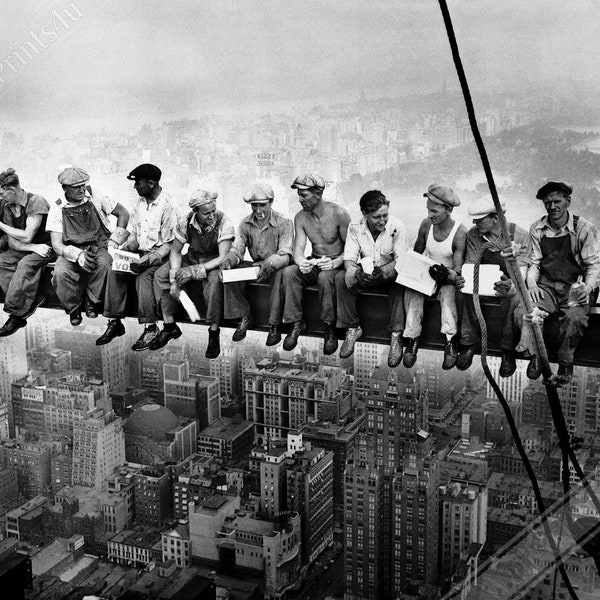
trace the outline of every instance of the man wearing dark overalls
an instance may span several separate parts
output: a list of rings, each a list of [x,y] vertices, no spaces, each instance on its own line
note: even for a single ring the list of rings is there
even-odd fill
[[[72,325],[77,327],[82,321],[82,306],[89,318],[96,318],[104,297],[106,277],[113,261],[107,250],[108,247],[117,248],[128,236],[127,228],[129,212],[121,204],[110,199],[88,185],[89,174],[81,168],[67,168],[59,174],[58,179],[64,190],[65,200],[60,199],[50,207],[46,228],[51,234],[52,247],[58,256],[54,270],[52,284],[60,301],[68,314]],[[117,220],[116,228],[111,232],[109,216],[114,215]]]
[[[468,211],[474,225],[467,233],[466,239],[465,264],[474,264],[478,255],[481,255],[480,264],[498,265],[502,272],[502,279],[495,284],[496,293],[500,296],[500,307],[502,330],[500,342],[502,357],[499,373],[502,377],[510,377],[516,371],[516,348],[519,336],[519,331],[515,322],[515,311],[519,304],[515,286],[508,277],[505,261],[501,254],[501,235],[502,229],[494,203],[490,195],[479,199],[470,206]],[[461,293],[457,297],[459,305],[460,325],[460,348],[456,366],[458,370],[466,370],[471,366],[475,352],[480,348],[481,334],[471,295]],[[522,247],[526,247],[528,242],[527,231],[513,223],[507,223],[510,240]],[[526,255],[521,253],[516,262],[523,274],[525,273]],[[505,203],[500,203],[504,212]],[[462,287],[459,281],[457,287]]]
[[[562,181],[548,181],[538,190],[536,197],[544,202],[547,215],[532,224],[530,228],[530,263],[526,280],[532,302],[541,310],[549,314],[558,314],[559,326],[557,353],[558,371],[554,379],[555,385],[564,385],[572,381],[574,352],[587,327],[591,292],[597,287],[600,274],[600,246],[597,229],[590,221],[569,212],[572,186]],[[539,377],[540,371],[535,350],[529,349],[533,355],[527,375],[533,378]],[[583,285],[579,287],[575,297],[569,302],[570,286],[581,277]]]
[[[149,349],[154,350],[164,347],[170,340],[179,338],[182,333],[175,321],[175,316],[179,306],[178,298],[182,287],[189,282],[194,281],[201,285],[206,309],[205,319],[209,325],[209,340],[205,356],[210,359],[218,357],[220,353],[220,326],[223,316],[223,285],[219,277],[220,267],[232,244],[235,234],[235,229],[232,221],[216,208],[217,193],[209,190],[199,189],[190,198],[189,205],[192,210],[179,222],[176,228],[168,262],[157,270],[154,281],[155,297],[160,300],[164,323],[164,327],[157,338],[150,344]],[[187,253],[182,255],[183,248],[188,243]]]

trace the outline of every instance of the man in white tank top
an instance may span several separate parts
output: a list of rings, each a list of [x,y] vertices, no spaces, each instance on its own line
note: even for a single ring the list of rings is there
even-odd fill
[[[441,306],[441,331],[446,338],[442,369],[452,369],[456,364],[458,352],[455,336],[458,330],[458,321],[455,280],[460,273],[464,259],[466,236],[466,229],[452,218],[453,207],[460,205],[460,200],[451,188],[432,183],[425,195],[428,216],[422,221],[414,247],[414,251],[429,257],[436,261],[436,266],[432,268],[432,275],[439,282],[437,295]],[[405,294],[406,323],[404,334],[406,341],[406,348],[403,359],[403,365],[410,369],[416,362],[421,332],[425,295],[407,287]]]

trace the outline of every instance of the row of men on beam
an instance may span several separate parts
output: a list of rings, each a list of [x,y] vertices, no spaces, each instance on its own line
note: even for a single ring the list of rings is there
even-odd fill
[[[179,218],[173,201],[160,185],[162,172],[155,164],[143,163],[127,174],[140,198],[131,212],[90,185],[88,172],[80,168],[67,168],[57,176],[65,196],[50,207],[43,197],[24,191],[13,168],[0,173],[1,201],[0,227],[9,247],[0,253],[0,285],[5,295],[4,309],[10,316],[0,331],[0,336],[8,336],[26,325],[26,319],[45,301],[38,289],[42,267],[55,260],[52,284],[74,327],[82,323],[82,312],[92,319],[101,311],[109,319],[106,331],[95,343],[102,346],[123,335],[129,275],[112,270],[110,247],[138,253],[130,268],[136,276],[139,322],[146,326],[132,350],[158,349],[182,335],[175,321],[181,290],[193,280],[202,286],[210,337],[205,356],[216,359],[220,352],[220,324],[223,319],[240,320],[232,339],[241,342],[255,322],[245,293],[247,281],[222,284],[222,270],[252,265],[260,267],[256,281],[271,284],[267,346],[278,345],[282,339],[281,324],[291,324],[282,346],[292,351],[306,327],[302,312],[302,289],[317,284],[324,332],[324,354],[332,354],[339,348],[335,328],[346,329],[339,357],[350,357],[362,333],[356,302],[359,293],[377,289],[389,295],[390,327],[389,367],[412,367],[417,359],[425,296],[394,281],[408,247],[406,228],[401,220],[389,214],[389,201],[380,190],[368,190],[358,201],[363,218],[352,222],[347,209],[323,199],[324,180],[317,174],[301,174],[292,183],[302,208],[292,220],[271,209],[275,197],[271,186],[257,183],[243,199],[252,209],[236,229],[230,218],[216,208],[217,192],[200,188],[191,195],[188,213]],[[587,326],[592,291],[599,285],[600,251],[597,228],[589,221],[570,212],[572,186],[562,181],[547,181],[536,193],[548,213],[531,225],[529,232],[509,222],[510,247],[501,247],[502,225],[491,197],[483,197],[468,208],[474,226],[468,230],[451,217],[460,200],[451,188],[433,183],[425,193],[427,216],[420,225],[414,250],[436,261],[429,273],[437,282],[436,294],[441,304],[441,331],[446,337],[443,368],[467,370],[480,346],[480,332],[471,296],[456,293],[465,285],[460,271],[465,263],[498,264],[504,275],[494,286],[501,299],[502,330],[500,375],[507,377],[515,373],[517,353],[530,360],[526,374],[534,380],[542,374],[529,322],[505,263],[515,259],[523,274],[532,301],[542,316],[558,314],[559,324],[557,384],[565,384],[572,379],[574,351]],[[571,285],[581,280],[576,302],[568,302]],[[156,325],[160,315],[164,323],[162,330]],[[112,228],[110,216],[116,217],[116,227]],[[309,241],[312,253],[306,256]]]

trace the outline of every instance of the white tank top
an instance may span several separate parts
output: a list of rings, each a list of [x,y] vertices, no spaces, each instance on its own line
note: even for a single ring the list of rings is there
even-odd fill
[[[433,226],[430,226],[426,243],[426,246],[424,254],[439,263],[451,268],[453,267],[453,252],[452,245],[455,234],[460,225],[460,224],[457,220],[445,240],[439,242],[434,239],[433,234]]]

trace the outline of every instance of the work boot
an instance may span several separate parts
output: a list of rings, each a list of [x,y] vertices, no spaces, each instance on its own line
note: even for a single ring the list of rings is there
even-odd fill
[[[554,382],[556,386],[561,386],[566,385],[572,381],[573,377],[573,364],[569,364],[567,365],[559,365],[557,374],[555,377]]]
[[[457,362],[458,352],[456,343],[453,338],[446,341],[444,352],[444,357],[442,367],[443,370],[450,370],[455,367]]]
[[[281,330],[279,325],[270,325],[268,335],[266,341],[266,346],[275,346],[281,342]]]
[[[13,334],[19,329],[26,326],[27,322],[25,318],[13,315],[10,315],[8,319],[0,329],[0,337],[4,337],[9,336]]]
[[[250,328],[254,326],[254,321],[251,315],[248,315],[240,320],[239,324],[232,336],[232,340],[236,342],[243,340],[246,336],[247,332]]]
[[[98,317],[98,308],[97,304],[93,302],[88,298],[86,298],[85,305],[85,311],[86,317],[93,319]]]
[[[530,357],[526,372],[527,377],[532,380],[537,380],[541,376],[542,370],[541,363],[537,355],[534,355]]]
[[[172,324],[165,324],[164,328],[154,340],[150,343],[149,348],[151,350],[156,350],[161,348],[165,346],[169,341],[173,339],[177,339],[181,337],[182,333],[179,327],[174,323]]]
[[[160,335],[160,331],[156,324],[151,324],[146,326],[143,332],[136,342],[132,345],[131,349],[137,352],[145,350],[149,348],[151,343]]]
[[[110,319],[108,323],[107,327],[104,333],[95,341],[98,346],[107,344],[117,337],[125,335],[125,329],[120,319]]]
[[[404,367],[408,368],[412,368],[416,362],[419,345],[419,336],[414,338],[409,338],[404,355],[403,362]]]
[[[473,359],[475,352],[475,345],[470,345],[468,346],[464,346],[460,351],[458,356],[456,365],[457,369],[463,371],[468,369],[472,365]]]
[[[70,322],[71,326],[79,326],[82,322],[82,316],[81,311],[78,309],[69,314]]]
[[[324,355],[332,355],[337,350],[338,346],[338,340],[335,334],[335,329],[333,324],[325,323],[324,330],[324,340],[323,351]]]
[[[292,330],[288,333],[284,339],[283,346],[283,350],[289,351],[293,350],[296,346],[298,341],[299,336],[306,330],[306,323],[302,320],[293,323]]]
[[[392,332],[390,340],[390,347],[388,357],[388,366],[392,368],[397,367],[400,363],[403,357],[403,352],[402,339],[401,332]],[[404,358],[406,361],[406,356]]]
[[[346,335],[339,354],[340,358],[348,358],[353,354],[355,342],[362,336],[362,329],[360,326],[348,328]]]
[[[213,330],[209,328],[209,339],[205,355],[206,358],[211,359],[217,358],[219,355],[221,350],[220,345],[220,329]]]
[[[516,361],[514,352],[509,350],[503,350],[502,355],[501,362],[499,370],[499,375],[504,378],[512,376],[516,370]]]

